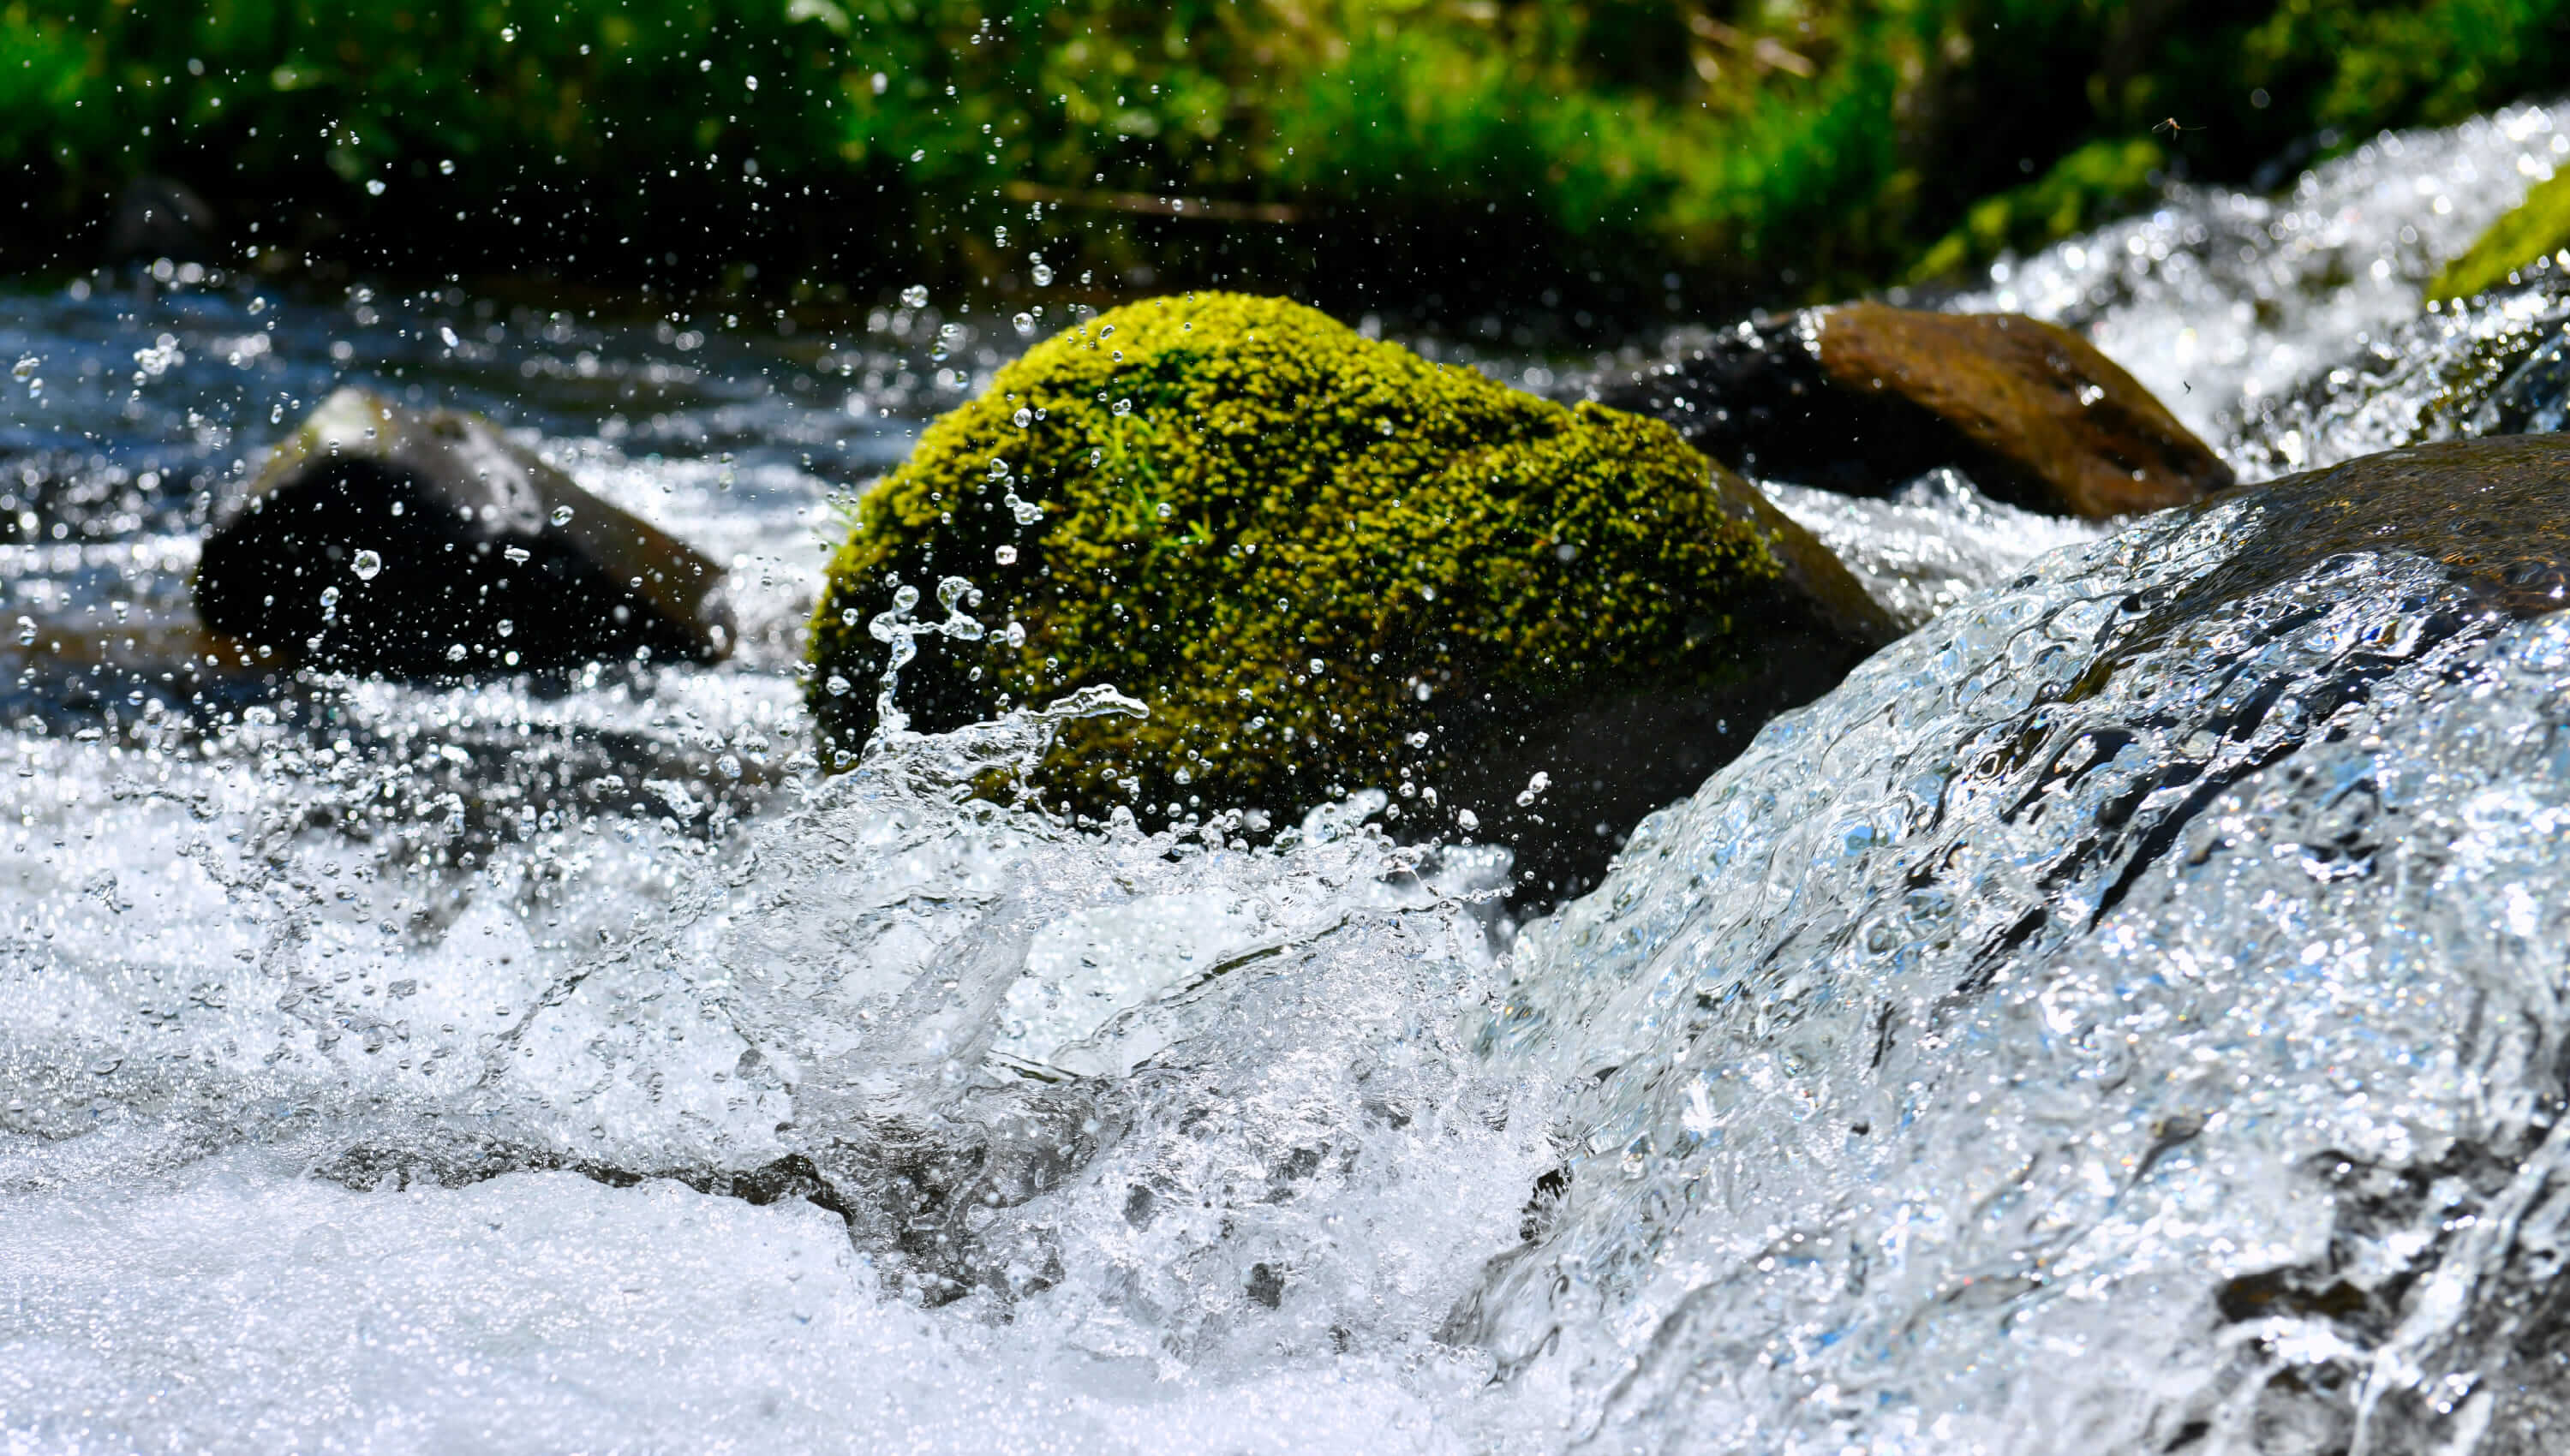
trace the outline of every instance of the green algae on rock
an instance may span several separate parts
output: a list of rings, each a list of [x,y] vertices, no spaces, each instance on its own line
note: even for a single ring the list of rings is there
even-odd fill
[[[2461,255],[2444,263],[2426,287],[2426,297],[2433,299],[2473,296],[2514,280],[2510,276],[2570,245],[2570,171],[2563,171],[2531,188],[2522,202],[2491,224]]]
[[[1889,620],[1825,548],[1661,424],[1591,405],[1565,407],[1362,336],[1318,311],[1281,299],[1210,293],[1132,303],[1054,337],[999,374],[987,394],[931,424],[906,464],[862,499],[813,622],[811,702],[828,756],[843,765],[877,727],[876,685],[888,663],[899,601],[961,576],[979,596],[937,595],[983,624],[931,642],[900,672],[899,709],[931,732],[1104,683],[1149,703],[1149,718],[1074,721],[1036,774],[1039,795],[1090,815],[1128,804],[1146,820],[1236,807],[1283,815],[1369,785],[1395,792],[1412,821],[1509,812],[1531,769],[1494,806],[1428,793],[1455,773],[1485,778],[1548,716],[1629,698],[1711,693],[1740,721],[1730,745],[1743,744],[1787,678],[1806,699],[1892,632]],[[1524,806],[1535,821],[1562,799]]]

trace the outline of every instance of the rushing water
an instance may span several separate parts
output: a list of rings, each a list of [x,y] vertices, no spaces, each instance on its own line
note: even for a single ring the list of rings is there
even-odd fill
[[[1877,503],[1774,488],[1916,631],[1640,830],[1599,892],[1523,928],[1505,919],[1503,853],[1388,842],[1362,793],[1255,847],[1223,816],[1150,837],[968,800],[963,785],[1042,750],[1060,714],[1146,710],[1107,695],[946,735],[895,737],[851,775],[814,775],[793,644],[837,504],[1019,343],[1014,330],[905,310],[822,336],[716,319],[620,326],[439,296],[292,303],[213,285],[88,289],[5,301],[0,579],[34,643],[10,692],[0,888],[0,1445],[12,1450],[1108,1449],[1867,1452],[2545,1452],[2563,1448],[2570,1347],[2552,1286],[2570,1232],[2562,1143],[2570,622],[2488,618],[2419,559],[2364,553],[2167,615],[2253,532],[2256,501],[2104,531],[2019,514],[1940,474]],[[328,678],[191,689],[50,646],[170,627],[211,503],[315,398],[345,379],[490,411],[590,487],[729,561],[743,648],[731,661],[432,688]],[[2081,323],[2256,476],[2408,440],[2543,422],[2550,289],[2422,319],[2417,279],[2564,152],[2551,112],[2531,110],[2364,148],[2270,198],[2175,192],[2158,211],[1993,272],[1992,299]]]

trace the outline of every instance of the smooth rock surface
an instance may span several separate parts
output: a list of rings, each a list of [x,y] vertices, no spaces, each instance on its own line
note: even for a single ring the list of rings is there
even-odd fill
[[[241,501],[207,535],[195,584],[198,607],[208,626],[318,666],[420,677],[567,666],[600,659],[715,660],[728,653],[733,635],[718,565],[673,537],[584,491],[565,475],[503,439],[487,419],[457,411],[413,411],[358,389],[334,393],[270,459]]]
[[[2232,470],[2123,369],[2070,331],[2015,314],[1942,314],[1858,302],[1737,325],[1692,357],[1601,388],[1601,402],[1670,422],[1698,449],[1748,475],[1870,496],[1883,495],[1932,469],[1958,468],[1992,498],[2031,509],[2097,520],[2180,505],[2233,483]]]

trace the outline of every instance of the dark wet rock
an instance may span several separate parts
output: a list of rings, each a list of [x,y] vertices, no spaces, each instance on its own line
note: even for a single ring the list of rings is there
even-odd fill
[[[2365,456],[2338,466],[2249,487],[2219,499],[2253,505],[2244,546],[2151,614],[2152,622],[2175,622],[2198,617],[2214,606],[2294,579],[2332,557],[2357,552],[2406,553],[2435,561],[2483,608],[2513,616],[2533,616],[2570,606],[2570,437],[2535,435],[2438,442]]]
[[[2101,519],[2184,504],[2232,483],[2231,469],[2126,372],[2076,334],[2014,314],[1939,314],[1858,302],[1741,324],[1720,334],[1691,358],[1600,388],[1601,402],[1670,422],[1697,448],[1749,475],[1863,495],[1882,495],[1933,468],[1958,468],[1988,495],[2029,509]]]
[[[676,539],[585,492],[566,476],[504,440],[486,419],[456,411],[412,411],[361,391],[343,390],[329,398],[273,456],[247,493],[207,536],[197,575],[196,602],[208,626],[295,659],[337,669],[429,677],[629,658],[715,660],[732,645],[729,613],[716,589],[722,568]]]
[[[170,178],[153,176],[135,180],[119,195],[108,229],[106,252],[109,263],[148,262],[166,258],[175,262],[220,262],[219,222],[211,203],[187,185]]]

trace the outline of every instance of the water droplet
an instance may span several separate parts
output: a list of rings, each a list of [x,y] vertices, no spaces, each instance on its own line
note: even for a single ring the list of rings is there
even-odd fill
[[[1013,316],[1012,325],[1021,336],[1032,336],[1036,327],[1036,319],[1030,312],[1021,311]]]
[[[379,553],[371,548],[357,551],[352,560],[352,571],[360,581],[371,580],[381,571],[383,563]]]
[[[1004,545],[997,547],[995,557],[998,563],[1002,565],[1014,564],[1018,558],[1018,550],[1014,546]]]
[[[573,508],[567,505],[555,507],[550,517],[552,524],[558,527],[566,525],[573,519],[574,513]]]
[[[929,291],[924,285],[914,284],[904,288],[899,296],[905,306],[915,309],[925,307],[929,300]]]
[[[497,634],[504,638],[511,636],[514,632],[514,620],[504,618],[499,620],[496,625]]]
[[[825,688],[832,697],[843,697],[851,688],[850,682],[842,675],[834,672],[825,682]]]

